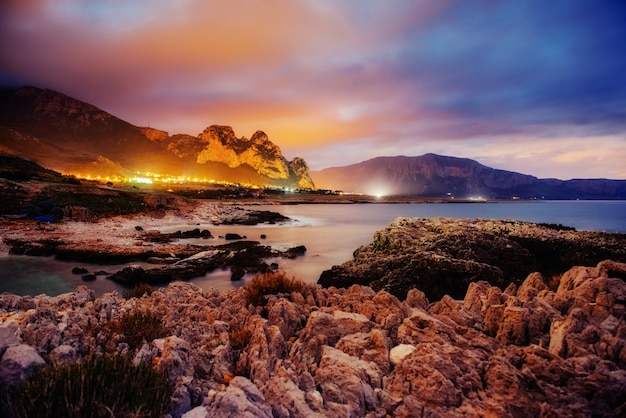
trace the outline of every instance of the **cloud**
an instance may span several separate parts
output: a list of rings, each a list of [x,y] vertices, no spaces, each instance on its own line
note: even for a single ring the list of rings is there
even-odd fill
[[[609,151],[624,146],[626,122],[626,56],[620,52],[626,39],[626,5],[620,2],[574,0],[495,2],[489,0],[420,2],[402,1],[390,6],[377,1],[341,2],[326,0],[286,1],[139,0],[132,2],[117,0],[6,0],[0,8],[0,83],[7,85],[29,84],[54,89],[88,102],[136,125],[148,125],[175,133],[197,134],[213,123],[232,125],[238,135],[250,136],[257,129],[263,130],[287,153],[304,157],[314,168],[352,163],[376,156],[433,152],[466,157],[489,154],[493,163],[519,162],[523,172],[539,175],[547,170],[532,159],[518,157],[537,144],[559,152],[569,140],[583,151],[591,146],[588,138],[606,138],[601,142]],[[553,166],[555,174],[563,166],[563,177],[572,171],[568,158],[553,159],[543,151],[538,155]],[[616,161],[606,156],[592,172],[620,173]]]

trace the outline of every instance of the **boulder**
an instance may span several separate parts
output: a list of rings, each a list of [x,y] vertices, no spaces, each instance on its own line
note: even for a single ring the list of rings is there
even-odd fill
[[[45,362],[34,347],[24,344],[8,346],[0,361],[0,385],[12,385],[18,383],[32,373],[36,367],[45,366]]]
[[[254,418],[273,418],[271,407],[266,404],[263,393],[249,380],[241,376],[236,376],[230,382],[226,390],[217,394],[214,401],[211,405],[205,408],[207,413],[206,415],[199,415],[197,416],[215,417],[217,418],[222,417],[226,418],[231,417]]]
[[[13,331],[7,326],[2,326],[0,329],[0,360],[8,347],[15,346],[20,345],[20,342]]]

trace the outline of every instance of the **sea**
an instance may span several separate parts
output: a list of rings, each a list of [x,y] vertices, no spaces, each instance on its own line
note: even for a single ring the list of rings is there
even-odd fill
[[[382,229],[397,217],[411,217],[422,218],[445,217],[460,219],[506,219],[565,225],[581,230],[626,233],[626,201],[535,201],[448,203],[389,203],[341,204],[255,205],[253,209],[279,212],[293,220],[285,224],[248,226],[226,225],[197,225],[193,227],[207,229],[216,237],[230,233],[235,233],[282,251],[295,246],[304,245],[307,249],[306,254],[295,259],[276,259],[267,261],[275,262],[290,276],[296,277],[310,283],[316,282],[322,272],[351,259],[354,251],[360,246],[370,244],[375,232]],[[83,267],[92,272],[102,270],[112,273],[130,265],[139,265],[145,268],[156,267],[145,263],[131,263],[120,265],[99,265],[55,260],[51,257],[39,257],[6,255],[0,257],[0,291],[32,296],[43,294],[53,296],[73,291],[78,285],[85,285],[93,289],[97,295],[115,290],[121,293],[126,289],[102,276],[91,282],[83,282],[81,276],[72,274],[72,267]],[[249,274],[239,281],[230,281],[230,270],[218,270],[189,281],[206,290],[214,288],[223,292],[242,286],[254,276]],[[164,225],[160,232],[174,232],[178,230],[189,230],[190,225]],[[224,239],[214,238],[209,243],[215,245],[225,243]],[[198,240],[197,244],[207,244],[207,240]],[[194,243],[192,239],[185,243]]]

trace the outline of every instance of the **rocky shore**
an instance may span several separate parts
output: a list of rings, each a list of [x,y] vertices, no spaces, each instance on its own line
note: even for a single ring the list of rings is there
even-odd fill
[[[512,285],[503,291],[485,281],[471,283],[461,301],[447,296],[431,304],[423,292],[412,289],[403,302],[387,292],[356,285],[344,290],[310,285],[295,293],[267,294],[259,307],[246,302],[245,287],[222,294],[216,291],[205,292],[190,283],[176,282],[142,297],[126,299],[114,292],[97,297],[86,286],[58,297],[0,294],[0,378],[3,384],[15,384],[37,367],[60,362],[75,362],[87,356],[112,352],[166,371],[173,390],[168,414],[173,417],[296,417],[475,416],[522,417],[589,416],[620,417],[626,415],[626,282],[626,264],[605,260],[594,267],[574,267],[561,276],[557,288],[551,291],[538,273],[531,274],[518,286]],[[125,341],[123,335],[104,333],[105,325],[130,312],[158,312],[168,332],[166,337],[144,340],[134,348]]]
[[[18,255],[49,256],[62,260],[102,264],[119,264],[138,261],[145,261],[159,266],[152,268],[128,268],[114,274],[102,274],[117,282],[132,287],[140,283],[161,284],[176,280],[186,280],[203,275],[218,268],[231,269],[234,280],[241,278],[245,272],[262,273],[278,267],[267,263],[267,259],[280,257],[293,258],[304,253],[306,248],[299,246],[282,251],[275,250],[256,241],[234,234],[227,234],[225,238],[236,242],[219,245],[212,244],[210,230],[197,228],[199,224],[226,225],[254,225],[262,223],[273,224],[290,221],[287,217],[275,212],[246,209],[239,206],[199,202],[183,204],[182,200],[174,209],[155,211],[149,213],[102,218],[88,222],[66,221],[59,223],[43,223],[25,219],[4,219],[0,221],[1,232],[0,251]],[[159,229],[166,225],[187,225],[187,229],[163,234]],[[96,279],[94,272],[85,272],[84,280]],[[196,238],[194,245],[186,241]]]
[[[446,294],[456,298],[462,298],[469,284],[478,280],[484,280],[503,289],[511,283],[518,285],[532,272],[540,272],[550,287],[556,289],[559,275],[576,265],[595,265],[602,260],[609,259],[626,262],[626,234],[583,231],[578,231],[561,225],[541,224],[510,220],[497,220],[434,218],[428,219],[398,218],[384,229],[376,233],[371,244],[358,248],[350,261],[323,272],[318,283],[324,286],[348,287],[354,284],[367,285],[377,291],[385,290],[404,300],[409,289],[418,288],[432,300],[439,300]]]

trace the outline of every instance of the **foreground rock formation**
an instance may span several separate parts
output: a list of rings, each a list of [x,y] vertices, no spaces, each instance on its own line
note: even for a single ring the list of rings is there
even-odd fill
[[[470,282],[484,280],[503,289],[512,282],[518,285],[532,272],[539,272],[549,280],[576,265],[594,265],[606,258],[626,262],[626,234],[580,231],[560,225],[551,225],[509,220],[464,220],[445,218],[420,219],[398,218],[384,229],[376,233],[372,243],[357,249],[352,260],[323,272],[318,283],[324,286],[348,287],[353,284],[367,285],[376,290],[386,290],[403,300],[410,289],[417,288],[424,292],[430,300],[439,300],[446,294],[456,298],[462,298]]]
[[[606,260],[593,267],[574,267],[562,275],[555,290],[551,290],[537,273],[530,274],[519,287],[512,285],[503,291],[482,280],[470,284],[462,301],[446,296],[432,304],[421,291],[412,288],[403,302],[386,292],[356,285],[346,289],[311,287],[290,294],[266,295],[264,306],[247,305],[244,287],[221,295],[218,291],[204,292],[189,283],[176,282],[141,298],[122,299],[116,292],[97,298],[84,286],[66,295],[25,297],[8,294],[0,295],[0,380],[7,385],[21,380],[36,366],[61,361],[76,361],[88,355],[115,352],[166,371],[174,390],[169,415],[177,417],[282,417],[417,416],[444,417],[478,416],[516,417],[595,416],[615,417],[626,416],[626,282],[626,264]],[[132,347],[120,336],[103,333],[106,324],[134,310],[159,312],[170,335]]]

